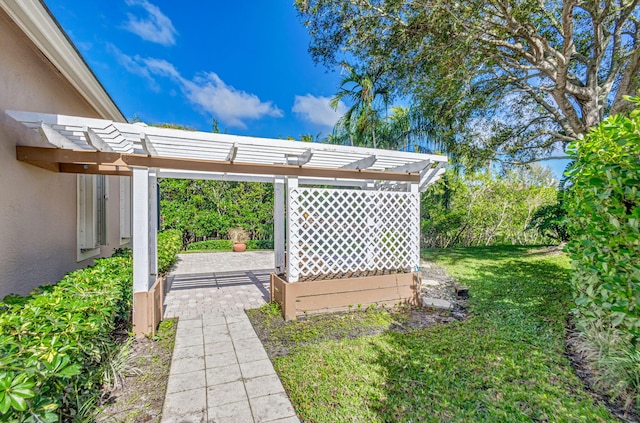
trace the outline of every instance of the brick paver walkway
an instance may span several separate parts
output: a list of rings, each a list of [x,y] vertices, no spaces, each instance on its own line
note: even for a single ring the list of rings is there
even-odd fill
[[[261,422],[286,423],[299,421],[284,389],[263,347],[243,310],[258,307],[268,300],[268,276],[273,266],[273,254],[269,252],[234,253],[183,254],[170,279],[171,288],[166,298],[165,317],[179,317],[176,340],[163,412],[162,423],[236,422],[240,423]]]

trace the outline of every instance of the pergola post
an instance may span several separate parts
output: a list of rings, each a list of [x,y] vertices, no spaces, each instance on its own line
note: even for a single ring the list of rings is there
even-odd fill
[[[286,264],[287,272],[287,278],[288,282],[297,282],[299,277],[299,271],[292,263],[292,259],[291,255],[294,250],[293,242],[298,242],[298,236],[294,236],[294,232],[298,226],[297,222],[292,222],[292,190],[298,189],[298,178],[294,177],[287,177],[287,201],[286,226],[287,234],[286,238],[287,246],[286,252],[287,256]]]
[[[284,178],[276,178],[274,182],[274,254],[275,260],[274,266],[277,274],[282,274],[285,270],[285,210],[284,206],[285,198],[285,191]]]
[[[134,168],[132,172],[133,186],[132,200],[133,218],[132,232],[133,244],[133,331],[139,336],[155,332],[155,325],[159,319],[157,308],[156,282],[157,276],[157,180],[156,173],[146,168]]]

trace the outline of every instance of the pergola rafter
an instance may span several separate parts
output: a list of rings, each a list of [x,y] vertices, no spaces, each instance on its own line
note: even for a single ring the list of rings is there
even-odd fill
[[[248,137],[147,126],[139,123],[130,124],[99,119],[16,111],[6,111],[7,115],[30,128],[37,129],[45,141],[41,150],[18,147],[18,158],[46,169],[63,172],[98,173],[113,175],[130,175],[132,167],[158,168],[158,176],[175,175],[177,170],[185,177],[197,178],[212,173],[225,175],[226,180],[266,181],[278,177],[300,177],[303,184],[317,184],[368,187],[386,181],[405,183],[418,182],[427,175],[431,184],[440,176],[433,169],[434,163],[445,163],[446,156],[403,152],[295,141]],[[359,182],[345,183],[350,180]],[[82,167],[69,165],[87,165]]]

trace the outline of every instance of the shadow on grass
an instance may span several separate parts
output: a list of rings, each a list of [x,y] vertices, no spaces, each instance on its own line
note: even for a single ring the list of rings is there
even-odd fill
[[[387,333],[382,343],[374,344],[375,354],[374,365],[380,368],[384,376],[382,400],[371,400],[370,407],[382,421],[615,421],[602,406],[596,405],[583,388],[564,355],[564,326],[570,307],[567,261],[564,257],[523,257],[529,248],[499,247],[443,251],[431,251],[432,255],[463,283],[470,287],[470,318],[463,322],[421,330],[408,334]]]

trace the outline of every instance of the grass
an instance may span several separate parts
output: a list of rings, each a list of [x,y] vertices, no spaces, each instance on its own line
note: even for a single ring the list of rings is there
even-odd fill
[[[310,315],[295,321],[286,322],[282,319],[279,305],[275,303],[268,303],[258,309],[246,311],[267,352],[272,359],[276,357],[289,354],[292,349],[299,348],[305,345],[318,343],[328,340],[343,340],[359,338],[363,336],[379,334],[388,331],[405,332],[412,328],[429,326],[440,322],[454,320],[442,312],[432,312],[428,313],[409,307],[403,307],[391,312],[384,309],[371,306],[364,308],[358,306],[352,307],[350,311],[342,313]]]
[[[426,250],[424,255],[446,269],[448,273],[470,288],[469,318],[464,321],[401,333],[390,331],[379,335],[341,340],[327,340],[314,343],[305,342],[286,356],[275,358],[274,364],[301,418],[306,422],[362,421],[373,422],[468,422],[573,421],[596,422],[617,421],[604,406],[595,402],[584,389],[565,355],[565,324],[571,307],[568,280],[569,261],[564,255],[520,247],[491,247],[445,250]]]

